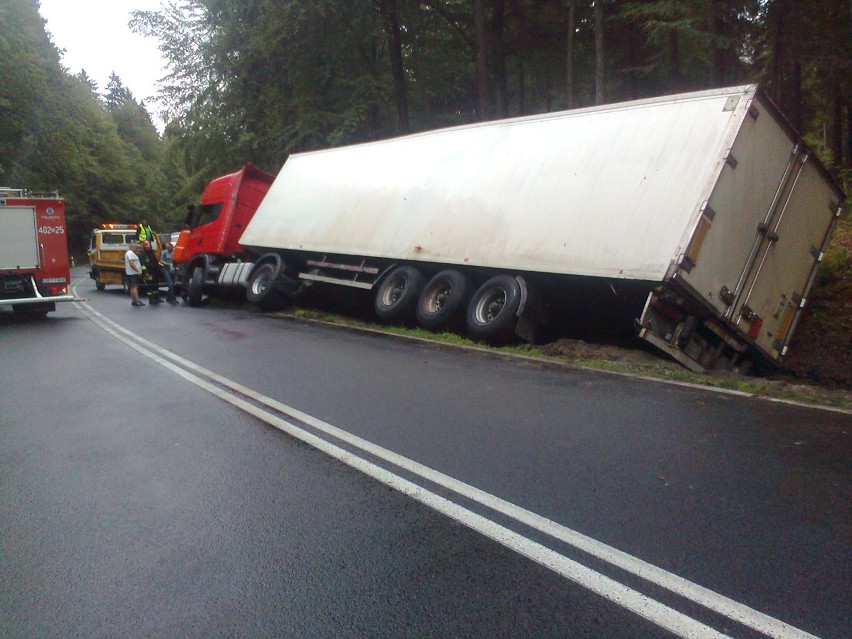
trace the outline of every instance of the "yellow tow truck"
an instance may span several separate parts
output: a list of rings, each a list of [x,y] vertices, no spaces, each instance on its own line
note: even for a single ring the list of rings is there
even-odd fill
[[[90,245],[88,251],[90,270],[90,276],[95,282],[97,290],[102,291],[109,285],[119,285],[128,290],[125,275],[124,255],[129,248],[130,243],[136,240],[137,224],[124,224],[106,223],[93,230],[90,237]],[[152,244],[158,259],[161,252],[161,242],[156,234]]]

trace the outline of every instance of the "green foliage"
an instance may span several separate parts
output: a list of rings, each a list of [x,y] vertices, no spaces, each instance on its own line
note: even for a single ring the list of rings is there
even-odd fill
[[[0,183],[8,186],[10,171],[20,154],[19,141],[33,129],[40,105],[47,100],[51,80],[58,70],[58,53],[49,41],[44,31],[43,24],[32,2],[28,0],[6,0],[0,6],[0,23],[3,27],[0,31],[0,67],[3,71],[0,86],[0,175]]]

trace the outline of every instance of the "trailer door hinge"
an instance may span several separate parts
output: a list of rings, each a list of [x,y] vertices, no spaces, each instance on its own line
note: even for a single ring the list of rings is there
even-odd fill
[[[738,166],[738,162],[732,153],[730,151],[726,154],[725,161],[730,167],[734,169]]]
[[[723,286],[719,294],[720,299],[727,305],[731,305],[734,302],[735,296],[733,292],[729,290],[727,286]]]

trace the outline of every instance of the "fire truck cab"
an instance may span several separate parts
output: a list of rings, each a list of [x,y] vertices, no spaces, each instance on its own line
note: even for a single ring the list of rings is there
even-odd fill
[[[26,190],[0,187],[0,307],[11,307],[15,313],[41,317],[54,310],[56,302],[73,301],[73,296],[67,293],[70,282],[70,273],[64,205],[64,201],[55,193],[32,193]]]

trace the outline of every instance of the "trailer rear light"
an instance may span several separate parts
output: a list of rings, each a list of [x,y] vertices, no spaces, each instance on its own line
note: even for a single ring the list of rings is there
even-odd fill
[[[50,286],[45,288],[45,293],[46,291],[47,296],[56,296],[63,295],[67,294],[67,287],[54,286]]]

